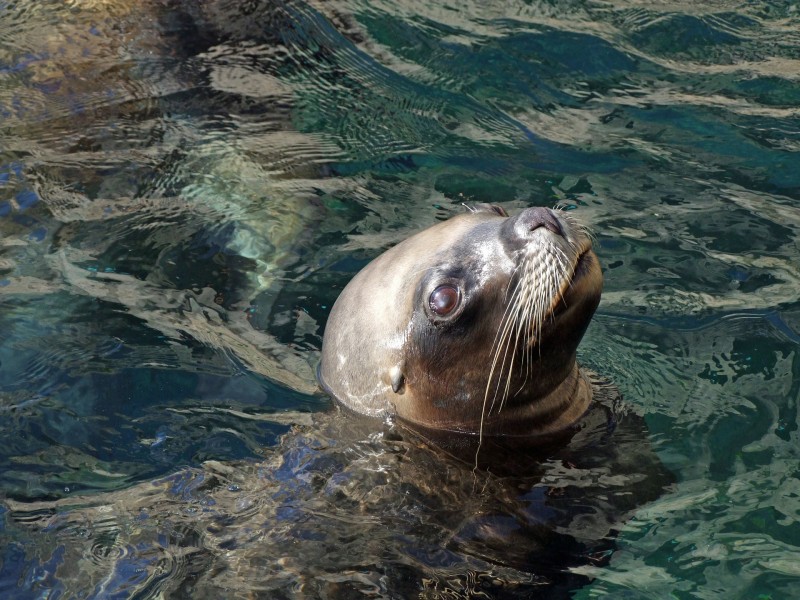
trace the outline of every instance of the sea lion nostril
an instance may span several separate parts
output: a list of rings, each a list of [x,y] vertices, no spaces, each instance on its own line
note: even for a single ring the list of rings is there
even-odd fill
[[[527,231],[532,232],[540,227],[544,227],[553,233],[563,237],[564,235],[563,229],[557,217],[551,210],[541,207],[536,207],[527,210],[520,214],[520,220]]]

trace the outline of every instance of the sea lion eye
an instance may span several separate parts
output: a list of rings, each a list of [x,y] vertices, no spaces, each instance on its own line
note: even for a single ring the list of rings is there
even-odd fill
[[[452,285],[447,284],[439,286],[432,291],[429,298],[429,305],[432,312],[439,316],[446,316],[452,312],[460,303],[461,295],[458,289]]]

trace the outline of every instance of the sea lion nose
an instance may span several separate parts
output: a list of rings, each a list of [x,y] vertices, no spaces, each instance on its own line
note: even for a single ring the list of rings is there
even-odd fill
[[[552,210],[541,207],[534,207],[525,210],[518,215],[514,227],[515,233],[521,238],[526,239],[538,228],[543,227],[555,234],[564,237],[564,231],[558,218]]]

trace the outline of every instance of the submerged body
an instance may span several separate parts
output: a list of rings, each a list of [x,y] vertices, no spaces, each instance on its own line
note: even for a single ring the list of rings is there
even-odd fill
[[[373,261],[350,282],[334,305],[325,331],[319,375],[323,387],[346,407],[369,416],[393,415],[418,428],[480,435],[528,437],[553,434],[572,425],[586,412],[592,397],[591,387],[576,363],[576,348],[598,304],[602,287],[602,274],[587,233],[566,212],[530,207],[512,218],[495,206],[480,206],[408,238]]]

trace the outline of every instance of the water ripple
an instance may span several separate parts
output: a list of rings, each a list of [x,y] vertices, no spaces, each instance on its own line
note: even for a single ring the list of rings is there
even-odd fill
[[[27,0],[3,5],[0,36],[0,432],[8,442],[0,457],[0,496],[65,500],[65,504],[3,513],[0,584],[54,594],[188,595],[232,587],[271,594],[465,595],[505,581],[503,593],[523,595],[541,583],[531,575],[474,558],[505,525],[447,469],[441,498],[419,487],[422,477],[397,478],[393,467],[412,468],[399,445],[390,461],[370,439],[311,467],[313,449],[336,444],[296,427],[283,441],[285,453],[256,467],[230,467],[228,460],[258,456],[295,422],[281,411],[320,409],[312,368],[330,305],[348,278],[379,252],[415,230],[462,210],[463,202],[495,202],[512,210],[531,205],[568,205],[593,229],[607,281],[602,305],[581,349],[582,362],[613,380],[648,421],[653,445],[680,480],[674,491],[630,523],[609,568],[589,569],[596,580],[588,594],[706,595],[722,588],[790,596],[796,538],[797,355],[800,277],[797,151],[800,147],[800,12],[789,2],[641,2],[393,0],[138,2]],[[206,461],[202,471],[154,484],[139,483]],[[317,537],[326,526],[337,552]],[[21,541],[36,547],[23,557]]]

